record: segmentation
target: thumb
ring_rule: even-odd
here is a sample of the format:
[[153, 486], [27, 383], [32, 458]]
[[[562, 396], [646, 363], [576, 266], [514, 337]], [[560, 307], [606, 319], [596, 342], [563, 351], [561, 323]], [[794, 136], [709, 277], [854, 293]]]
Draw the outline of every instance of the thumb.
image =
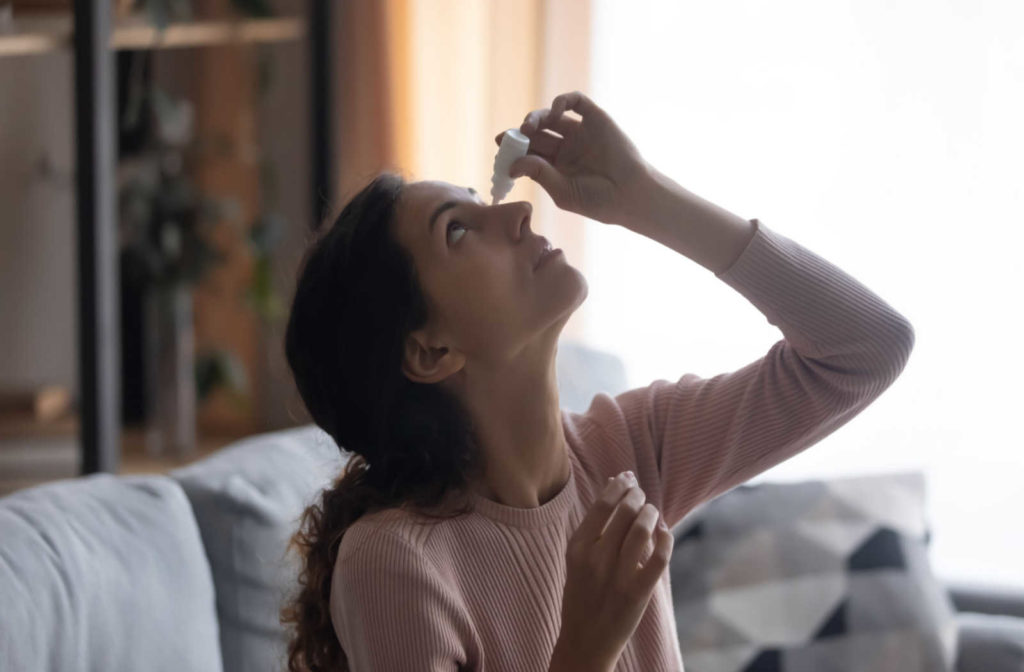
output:
[[514, 161], [510, 167], [510, 174], [513, 178], [525, 175], [539, 184], [544, 188], [556, 203], [561, 203], [563, 195], [567, 192], [567, 179], [545, 159], [537, 155], [528, 154]]

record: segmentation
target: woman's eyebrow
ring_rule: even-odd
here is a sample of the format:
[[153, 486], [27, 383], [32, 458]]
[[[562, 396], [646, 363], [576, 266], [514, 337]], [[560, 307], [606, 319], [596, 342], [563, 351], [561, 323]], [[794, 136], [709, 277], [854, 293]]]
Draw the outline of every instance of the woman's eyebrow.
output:
[[[461, 201], [450, 200], [443, 203], [434, 211], [430, 217], [428, 225], [428, 233], [431, 238], [434, 236], [433, 232], [436, 221], [443, 212], [464, 202], [465, 201]], [[478, 193], [473, 187], [466, 187], [470, 194], [479, 198]]]
[[443, 212], [462, 203], [464, 201], [458, 201], [450, 200], [441, 204], [433, 213], [430, 218], [428, 228], [429, 237], [433, 239], [434, 235], [433, 231], [436, 221]]

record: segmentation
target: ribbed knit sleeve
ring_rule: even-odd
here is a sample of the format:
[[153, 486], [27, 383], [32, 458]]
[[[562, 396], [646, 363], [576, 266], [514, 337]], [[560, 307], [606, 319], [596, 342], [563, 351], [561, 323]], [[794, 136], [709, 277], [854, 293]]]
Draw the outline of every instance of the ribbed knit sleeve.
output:
[[676, 524], [689, 510], [806, 449], [854, 418], [896, 380], [907, 363], [916, 336], [909, 321], [863, 284], [828, 261], [754, 219], [756, 233], [732, 266], [715, 276], [738, 291], [780, 329], [784, 338], [771, 346], [766, 355], [737, 370], [706, 379], [689, 373], [674, 381], [664, 379], [614, 396], [598, 394], [585, 415], [604, 429], [617, 450], [633, 454], [641, 486], [669, 524]]
[[464, 607], [444, 585], [440, 575], [425, 555], [399, 536], [381, 528], [364, 535], [361, 530], [350, 529], [345, 535], [359, 536], [358, 543], [346, 544], [344, 539], [333, 573], [330, 601], [331, 623], [346, 654], [351, 672], [380, 672], [400, 670], [412, 672], [453, 672], [466, 667], [468, 655], [464, 643], [469, 637], [469, 625]]

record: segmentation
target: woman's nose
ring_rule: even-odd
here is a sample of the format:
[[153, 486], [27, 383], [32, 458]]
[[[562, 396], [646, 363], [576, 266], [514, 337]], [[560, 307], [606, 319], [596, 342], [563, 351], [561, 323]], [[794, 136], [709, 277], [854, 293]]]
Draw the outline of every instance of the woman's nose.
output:
[[511, 213], [509, 219], [513, 225], [513, 237], [517, 240], [523, 236], [524, 229], [529, 230], [529, 225], [532, 213], [532, 205], [527, 201], [520, 201], [508, 204], [511, 208]]

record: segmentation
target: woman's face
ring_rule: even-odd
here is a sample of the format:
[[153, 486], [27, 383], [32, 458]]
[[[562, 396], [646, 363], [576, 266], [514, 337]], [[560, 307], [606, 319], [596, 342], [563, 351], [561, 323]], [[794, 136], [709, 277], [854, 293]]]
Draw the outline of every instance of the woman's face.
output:
[[430, 325], [418, 333], [424, 337], [423, 346], [454, 348], [470, 361], [497, 363], [507, 359], [541, 335], [552, 330], [555, 343], [563, 325], [587, 296], [587, 285], [581, 273], [568, 264], [563, 253], [554, 254], [534, 268], [546, 240], [530, 230], [531, 204], [524, 201], [488, 205], [473, 189], [437, 181], [411, 182], [404, 187], [396, 206], [395, 227], [396, 240], [411, 253], [428, 305]]

